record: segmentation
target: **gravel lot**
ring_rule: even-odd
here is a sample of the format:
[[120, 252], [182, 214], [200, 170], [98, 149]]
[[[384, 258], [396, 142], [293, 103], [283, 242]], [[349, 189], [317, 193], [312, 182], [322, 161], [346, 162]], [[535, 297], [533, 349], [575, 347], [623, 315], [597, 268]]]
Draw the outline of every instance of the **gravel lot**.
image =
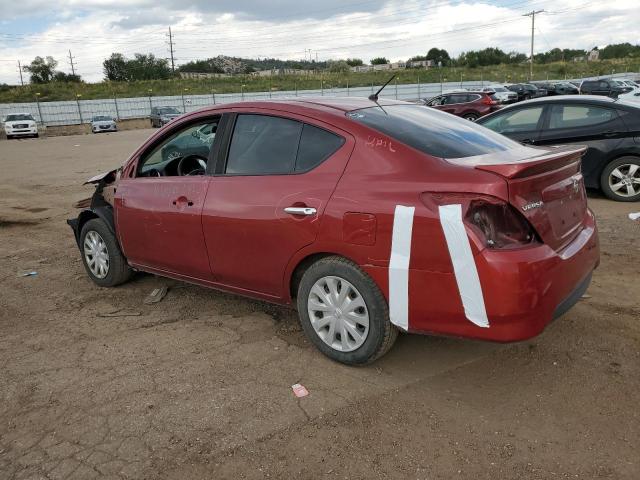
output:
[[[181, 479], [245, 478], [552, 479], [640, 479], [640, 280], [640, 226], [626, 217], [640, 205], [615, 203], [591, 194], [590, 204], [599, 219], [603, 259], [586, 298], [534, 340], [508, 346], [454, 339], [402, 335], [389, 355], [368, 368], [348, 368], [325, 359], [305, 340], [294, 313], [286, 309], [148, 275], [138, 275], [133, 282], [114, 289], [99, 289], [87, 278], [66, 219], [75, 214], [71, 203], [90, 195], [93, 187], [80, 185], [86, 178], [118, 165], [151, 133], [151, 129], [107, 134], [0, 142], [0, 479], [67, 479], [118, 478]], [[169, 285], [169, 294], [160, 304], [143, 305], [144, 298], [159, 285]], [[295, 399], [290, 388], [300, 382], [311, 392], [307, 398]], [[35, 269], [37, 276], [19, 276]]]

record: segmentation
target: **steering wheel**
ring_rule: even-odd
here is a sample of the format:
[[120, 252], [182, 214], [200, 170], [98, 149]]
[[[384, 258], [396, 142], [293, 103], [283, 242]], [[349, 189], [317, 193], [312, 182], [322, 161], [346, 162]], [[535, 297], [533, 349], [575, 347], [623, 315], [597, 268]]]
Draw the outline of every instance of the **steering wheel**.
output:
[[185, 176], [204, 175], [206, 170], [207, 163], [207, 159], [201, 156], [197, 155], [188, 155], [182, 158], [181, 158], [177, 166], [177, 172], [178, 176]]

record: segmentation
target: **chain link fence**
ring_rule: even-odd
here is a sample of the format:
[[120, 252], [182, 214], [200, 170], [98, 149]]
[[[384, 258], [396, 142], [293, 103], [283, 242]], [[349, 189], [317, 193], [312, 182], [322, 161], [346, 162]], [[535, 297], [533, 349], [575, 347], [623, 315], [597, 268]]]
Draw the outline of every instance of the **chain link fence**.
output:
[[[372, 85], [365, 87], [336, 87], [307, 90], [297, 90], [254, 92], [242, 92], [237, 93], [161, 96], [152, 96], [129, 98], [111, 98], [91, 100], [82, 100], [43, 102], [0, 104], [0, 120], [11, 113], [31, 113], [40, 125], [47, 126], [77, 125], [90, 123], [93, 116], [100, 115], [110, 116], [117, 120], [138, 119], [149, 118], [152, 107], [171, 106], [185, 113], [216, 104], [221, 104], [241, 101], [279, 99], [303, 97], [340, 96], [366, 97], [377, 90], [381, 85]], [[429, 98], [454, 89], [478, 89], [496, 82], [478, 80], [438, 83], [389, 84], [380, 96], [394, 99], [413, 101], [422, 98]], [[638, 73], [625, 73], [592, 78], [638, 77]], [[576, 81], [573, 79], [561, 81]]]

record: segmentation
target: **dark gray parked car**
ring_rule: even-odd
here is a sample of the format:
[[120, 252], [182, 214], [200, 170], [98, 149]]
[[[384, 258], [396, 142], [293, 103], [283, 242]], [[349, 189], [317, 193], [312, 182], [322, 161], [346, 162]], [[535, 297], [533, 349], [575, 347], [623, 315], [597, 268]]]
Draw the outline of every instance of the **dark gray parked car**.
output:
[[598, 80], [587, 80], [583, 81], [580, 87], [580, 93], [588, 95], [597, 95], [608, 96], [614, 98], [621, 94], [627, 93], [633, 90], [633, 88], [611, 79], [602, 79]]
[[152, 127], [161, 127], [174, 119], [178, 117], [183, 114], [176, 108], [171, 106], [162, 106], [158, 107], [152, 107], [150, 117]]
[[564, 145], [569, 144], [586, 145], [588, 148], [582, 160], [582, 172], [587, 187], [601, 189], [606, 196], [617, 201], [640, 201], [640, 106], [633, 103], [600, 96], [571, 95], [540, 98], [505, 107], [501, 110], [479, 119], [478, 123], [521, 143], [532, 145]]

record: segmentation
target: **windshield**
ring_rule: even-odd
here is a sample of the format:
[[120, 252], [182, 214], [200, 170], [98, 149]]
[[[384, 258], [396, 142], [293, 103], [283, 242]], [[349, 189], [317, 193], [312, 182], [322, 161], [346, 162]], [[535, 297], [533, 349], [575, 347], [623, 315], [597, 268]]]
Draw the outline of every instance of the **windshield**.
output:
[[509, 91], [505, 88], [500, 86], [491, 86], [489, 88], [496, 92], [505, 92]]
[[486, 154], [498, 151], [503, 151], [520, 147], [517, 143], [486, 128], [469, 121], [453, 115], [423, 106], [411, 105], [394, 105], [383, 107], [371, 107], [347, 112], [348, 117], [420, 151], [436, 157], [447, 158], [460, 158]]
[[158, 109], [158, 113], [161, 115], [174, 114], [180, 114], [180, 113], [176, 108], [172, 107], [164, 107]]
[[92, 120], [95, 121], [112, 121], [112, 118], [108, 116], [94, 116]]
[[6, 117], [6, 121], [25, 121], [29, 120], [34, 121], [34, 118], [29, 114], [11, 114]]

